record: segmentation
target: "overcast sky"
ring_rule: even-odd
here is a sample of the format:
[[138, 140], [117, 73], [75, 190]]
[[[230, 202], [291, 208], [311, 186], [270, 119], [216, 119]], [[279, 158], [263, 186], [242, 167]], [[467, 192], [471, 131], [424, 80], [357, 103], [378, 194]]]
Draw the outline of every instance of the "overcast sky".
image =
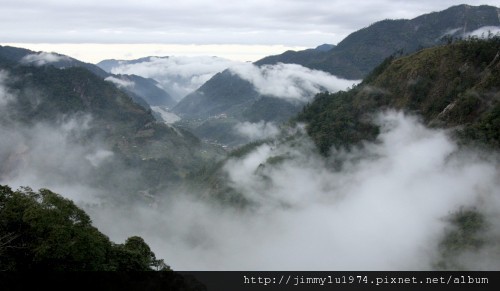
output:
[[[168, 54], [216, 55], [240, 60], [258, 58], [259, 54], [278, 53], [290, 48], [314, 47], [323, 43], [337, 43], [350, 33], [385, 18], [413, 18], [419, 15], [445, 9], [451, 6], [463, 3], [474, 5], [486, 4], [499, 6], [498, 0], [466, 0], [462, 1], [444, 0], [439, 1], [431, 0], [405, 1], [399, 0], [357, 1], [335, 0], [240, 0], [236, 1], [208, 0], [142, 0], [138, 1], [124, 0], [89, 0], [85, 1], [61, 0], [0, 0], [0, 43], [5, 44], [18, 44], [27, 47], [43, 49], [73, 49], [73, 56], [86, 60], [97, 60], [99, 51], [104, 59], [111, 50], [125, 58], [134, 58], [141, 52]], [[133, 46], [105, 46], [101, 44], [136, 44]], [[82, 43], [95, 44], [82, 47]], [[43, 43], [52, 45], [39, 46]]]

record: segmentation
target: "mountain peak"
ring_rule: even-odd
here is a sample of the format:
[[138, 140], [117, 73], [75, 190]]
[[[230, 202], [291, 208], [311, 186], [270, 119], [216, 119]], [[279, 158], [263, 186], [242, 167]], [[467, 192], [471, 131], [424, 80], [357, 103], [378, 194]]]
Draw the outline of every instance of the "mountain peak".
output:
[[330, 50], [334, 48], [336, 46], [332, 44], [324, 44], [317, 46], [314, 50], [321, 51], [325, 52]]

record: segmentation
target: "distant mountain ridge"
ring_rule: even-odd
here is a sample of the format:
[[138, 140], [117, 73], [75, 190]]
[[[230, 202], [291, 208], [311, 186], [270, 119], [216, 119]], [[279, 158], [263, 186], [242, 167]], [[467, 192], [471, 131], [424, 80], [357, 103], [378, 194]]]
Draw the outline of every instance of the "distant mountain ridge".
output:
[[330, 50], [326, 51], [289, 51], [279, 55], [266, 57], [255, 63], [259, 65], [281, 63], [296, 63], [309, 68], [322, 70], [343, 78], [352, 79], [361, 79], [386, 58], [398, 51], [410, 53], [422, 48], [434, 46], [442, 43], [445, 36], [454, 37], [459, 37], [485, 26], [500, 26], [500, 8], [485, 5], [481, 6], [458, 5], [439, 12], [425, 14], [410, 20], [403, 19], [395, 20], [383, 20], [352, 33]]
[[111, 73], [113, 69], [121, 65], [135, 64], [150, 61], [152, 57], [153, 58], [164, 58], [166, 57], [149, 56], [140, 58], [136, 59], [130, 60], [125, 60], [109, 59], [103, 60], [96, 64], [96, 66], [97, 66], [109, 73]]
[[[423, 15], [410, 20], [382, 20], [351, 34], [337, 45], [321, 45], [314, 49], [309, 49], [301, 51], [288, 51], [280, 55], [267, 57], [253, 63], [258, 66], [274, 65], [280, 63], [287, 63], [298, 64], [308, 68], [327, 72], [334, 75], [348, 79], [362, 79], [386, 58], [398, 52], [410, 53], [422, 48], [436, 46], [446, 42], [443, 38], [461, 37], [482, 27], [489, 26], [500, 26], [499, 14], [500, 9], [492, 6], [478, 6], [461, 5], [451, 7], [445, 10]], [[298, 112], [303, 104], [291, 104], [281, 100], [268, 103], [263, 107], [256, 104], [263, 97], [267, 97], [261, 100], [277, 99], [272, 96], [260, 96], [254, 87], [238, 75], [227, 70], [215, 76], [194, 92], [188, 95], [172, 109], [175, 113], [186, 118], [202, 119], [222, 114], [237, 116], [238, 121], [256, 120], [259, 115], [253, 114], [265, 109], [269, 112], [267, 121], [280, 121], [285, 120]], [[225, 130], [230, 134], [230, 123], [219, 120], [208, 120], [204, 123], [196, 123], [189, 128], [202, 137], [212, 137], [217, 128], [216, 124], [220, 125], [219, 130]]]
[[348, 92], [340, 92], [333, 94], [325, 93], [317, 95], [313, 102], [304, 108], [296, 120], [307, 123], [307, 131], [323, 154], [328, 154], [331, 148], [348, 148], [365, 140], [372, 140], [379, 134], [378, 127], [371, 122], [374, 113], [389, 109], [394, 109], [419, 115], [426, 126], [450, 129], [462, 143], [489, 147], [498, 150], [500, 146], [500, 104], [498, 96], [500, 73], [500, 36], [487, 40], [464, 40], [451, 44], [425, 49], [409, 56], [388, 59], [378, 67], [360, 84]]
[[[12, 100], [1, 103], [0, 126], [7, 131], [19, 128], [28, 128], [41, 124], [58, 127], [61, 121], [90, 115], [89, 125], [78, 125], [86, 129], [85, 134], [78, 142], [83, 144], [98, 139], [113, 151], [116, 163], [96, 170], [96, 179], [108, 187], [114, 185], [119, 185], [128, 192], [150, 189], [178, 181], [180, 177], [213, 155], [218, 156], [217, 149], [206, 145], [188, 131], [158, 122], [149, 110], [134, 102], [127, 93], [82, 66], [73, 66], [60, 68], [50, 65], [38, 66], [23, 63], [21, 55], [29, 51], [7, 49], [8, 54], [1, 54], [6, 51], [0, 48], [0, 71], [4, 73], [2, 89], [8, 90]], [[114, 166], [126, 171], [136, 171], [139, 176], [133, 181], [113, 182]], [[0, 164], [0, 174], [5, 171]], [[17, 52], [17, 57], [8, 58]], [[16, 152], [7, 155], [17, 156]]]
[[[160, 105], [172, 107], [176, 103], [168, 93], [158, 87], [156, 81], [138, 76], [133, 75], [125, 76], [119, 76], [108, 73], [99, 67], [93, 64], [82, 62], [76, 59], [63, 55], [55, 53], [36, 52], [27, 49], [5, 46], [0, 46], [0, 56], [9, 62], [17, 63], [24, 62], [25, 64], [42, 65], [50, 65], [59, 68], [81, 67], [86, 69], [99, 77], [104, 79], [113, 76], [119, 79], [125, 78], [131, 82], [131, 86], [125, 87], [118, 87], [127, 93], [139, 104], [147, 108], [150, 106]], [[44, 58], [52, 58], [47, 62], [43, 62]]]

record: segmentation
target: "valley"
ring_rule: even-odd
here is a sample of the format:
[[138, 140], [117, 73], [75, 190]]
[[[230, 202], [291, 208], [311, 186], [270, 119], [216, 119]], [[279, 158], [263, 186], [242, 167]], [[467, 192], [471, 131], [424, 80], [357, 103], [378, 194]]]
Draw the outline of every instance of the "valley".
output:
[[[336, 45], [325, 44], [301, 51], [290, 51], [253, 62], [239, 62], [216, 57], [147, 56], [133, 60], [106, 59], [95, 65], [56, 53], [40, 52], [0, 45], [0, 186], [0, 266], [4, 270], [38, 270], [59, 264], [65, 270], [137, 270], [152, 269], [204, 270], [499, 270], [500, 232], [499, 152], [500, 138], [500, 35], [488, 30], [500, 26], [499, 7], [460, 5], [411, 19], [383, 20], [354, 32]], [[84, 259], [89, 250], [99, 259], [91, 264]], [[54, 227], [50, 219], [65, 226], [62, 231]], [[57, 247], [48, 245], [50, 240], [58, 241]], [[30, 250], [25, 253], [15, 251], [19, 247]]]

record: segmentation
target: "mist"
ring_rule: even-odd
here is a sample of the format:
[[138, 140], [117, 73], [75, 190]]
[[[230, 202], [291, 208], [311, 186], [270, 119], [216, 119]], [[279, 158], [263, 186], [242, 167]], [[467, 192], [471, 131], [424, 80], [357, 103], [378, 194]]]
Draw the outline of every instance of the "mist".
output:
[[98, 190], [92, 187], [92, 171], [105, 161], [113, 156], [112, 152], [102, 145], [78, 145], [76, 137], [89, 129], [88, 125], [90, 120], [89, 116], [82, 117], [65, 120], [56, 125], [52, 125], [40, 123], [30, 128], [17, 125], [13, 127], [0, 126], [0, 134], [2, 138], [0, 145], [0, 159], [2, 163], [0, 167], [0, 183], [7, 184], [15, 189], [21, 186], [29, 186], [34, 189], [47, 188], [63, 194], [76, 202], [98, 202]]
[[13, 96], [9, 89], [7, 85], [8, 79], [8, 72], [3, 70], [0, 70], [0, 113], [3, 113], [2, 110], [5, 105], [13, 100]]
[[279, 127], [273, 122], [260, 121], [255, 123], [247, 122], [243, 122], [237, 123], [234, 127], [235, 132], [240, 136], [249, 140], [249, 141], [253, 141], [272, 138], [276, 137], [280, 132]]
[[54, 53], [40, 52], [41, 53], [31, 54], [27, 55], [22, 58], [21, 61], [22, 64], [31, 64], [36, 66], [40, 66], [61, 61], [70, 60], [68, 56], [59, 55]]
[[265, 65], [260, 67], [250, 63], [230, 67], [231, 72], [248, 81], [253, 84], [258, 92], [263, 95], [268, 95], [279, 98], [287, 99], [294, 101], [309, 102], [319, 91], [325, 91], [336, 92], [340, 90], [346, 90], [347, 88], [360, 82], [359, 80], [349, 80], [341, 79], [326, 72], [311, 69], [295, 64], [286, 64], [280, 63], [273, 65]]
[[[381, 113], [373, 120], [381, 126], [381, 132], [376, 142], [367, 142], [352, 150], [333, 149], [329, 159], [319, 155], [313, 143], [300, 127], [288, 131], [294, 135], [280, 140], [272, 123], [241, 124], [241, 132], [252, 138], [267, 131], [270, 138], [277, 137], [256, 147], [245, 156], [228, 158], [222, 167], [222, 173], [227, 176], [229, 185], [249, 202], [245, 208], [222, 204], [199, 193], [185, 192], [175, 189], [165, 189], [151, 201], [129, 199], [113, 200], [121, 191], [96, 185], [96, 170], [115, 159], [115, 153], [103, 142], [96, 138], [84, 143], [80, 142], [92, 127], [92, 115], [64, 116], [54, 123], [40, 123], [30, 126], [15, 124], [0, 127], [0, 183], [13, 187], [30, 186], [34, 189], [46, 187], [72, 200], [88, 212], [96, 226], [113, 241], [120, 242], [133, 235], [142, 236], [155, 253], [175, 270], [431, 270], [439, 255], [439, 242], [451, 226], [447, 217], [461, 208], [474, 207], [486, 215], [489, 226], [484, 238], [494, 241], [500, 234], [500, 174], [497, 154], [462, 149], [451, 139], [446, 131], [426, 128], [416, 117], [390, 111]], [[500, 270], [497, 244], [487, 244], [478, 252], [464, 252], [458, 259], [465, 269]], [[1, 71], [0, 79], [0, 113], [9, 102], [15, 102], [15, 92], [8, 87], [8, 73]], [[133, 171], [118, 168], [104, 177], [123, 184], [137, 180]]]
[[170, 56], [168, 57], [150, 57], [147, 61], [134, 63], [130, 63], [124, 62], [120, 65], [111, 69], [111, 73], [116, 74], [135, 74], [147, 78], [151, 78], [157, 81], [172, 97], [178, 101], [188, 94], [196, 90], [214, 75], [237, 63], [237, 62], [217, 57], [205, 57], [201, 56], [197, 57]]
[[120, 88], [129, 89], [133, 89], [133, 88], [135, 85], [136, 84], [132, 81], [118, 78], [111, 76], [108, 77], [103, 80], [110, 82], [114, 84]]
[[[137, 233], [145, 238], [157, 254], [177, 270], [431, 270], [437, 259], [439, 242], [450, 225], [446, 218], [462, 207], [475, 207], [485, 213], [491, 225], [489, 237], [499, 235], [499, 174], [497, 157], [486, 160], [476, 153], [460, 150], [444, 131], [425, 128], [416, 118], [395, 112], [386, 112], [378, 117], [376, 122], [382, 125], [382, 132], [377, 141], [351, 151], [333, 151], [331, 159], [326, 160], [315, 152], [313, 144], [304, 134], [292, 146], [285, 143], [265, 143], [243, 158], [232, 158], [225, 163], [224, 170], [229, 177], [230, 185], [254, 205], [243, 210], [206, 202], [186, 193], [178, 193], [160, 201], [155, 208], [139, 207], [108, 210], [90, 210], [99, 228], [118, 241], [123, 240], [128, 232]], [[483, 249], [480, 253], [465, 254], [462, 262], [465, 268], [499, 270], [500, 266], [495, 252], [488, 252], [489, 260], [483, 261], [486, 256]], [[280, 163], [268, 163], [271, 157], [284, 157]], [[340, 160], [344, 161], [340, 170], [335, 168], [333, 164]]]
[[[79, 205], [90, 203], [98, 204], [113, 200], [119, 194], [120, 188], [114, 191], [103, 183], [99, 171], [104, 166], [119, 165], [114, 153], [104, 140], [95, 135], [94, 120], [90, 114], [79, 113], [72, 115], [62, 115], [55, 117], [53, 121], [41, 121], [34, 124], [17, 122], [7, 108], [17, 101], [17, 92], [9, 87], [9, 82], [12, 78], [7, 71], [0, 71], [0, 115], [5, 123], [0, 123], [0, 184], [6, 184], [15, 189], [24, 186], [28, 186], [34, 189], [48, 188], [72, 200]], [[124, 168], [116, 167], [117, 172], [110, 172], [106, 178], [107, 181], [131, 179], [138, 174]], [[29, 98], [35, 100], [30, 106], [39, 106], [36, 101], [39, 97], [35, 91], [29, 88], [24, 88], [32, 94]]]
[[500, 27], [496, 26], [485, 26], [478, 29], [464, 35], [464, 37], [474, 37], [487, 38], [492, 36], [490, 35], [500, 35]]

